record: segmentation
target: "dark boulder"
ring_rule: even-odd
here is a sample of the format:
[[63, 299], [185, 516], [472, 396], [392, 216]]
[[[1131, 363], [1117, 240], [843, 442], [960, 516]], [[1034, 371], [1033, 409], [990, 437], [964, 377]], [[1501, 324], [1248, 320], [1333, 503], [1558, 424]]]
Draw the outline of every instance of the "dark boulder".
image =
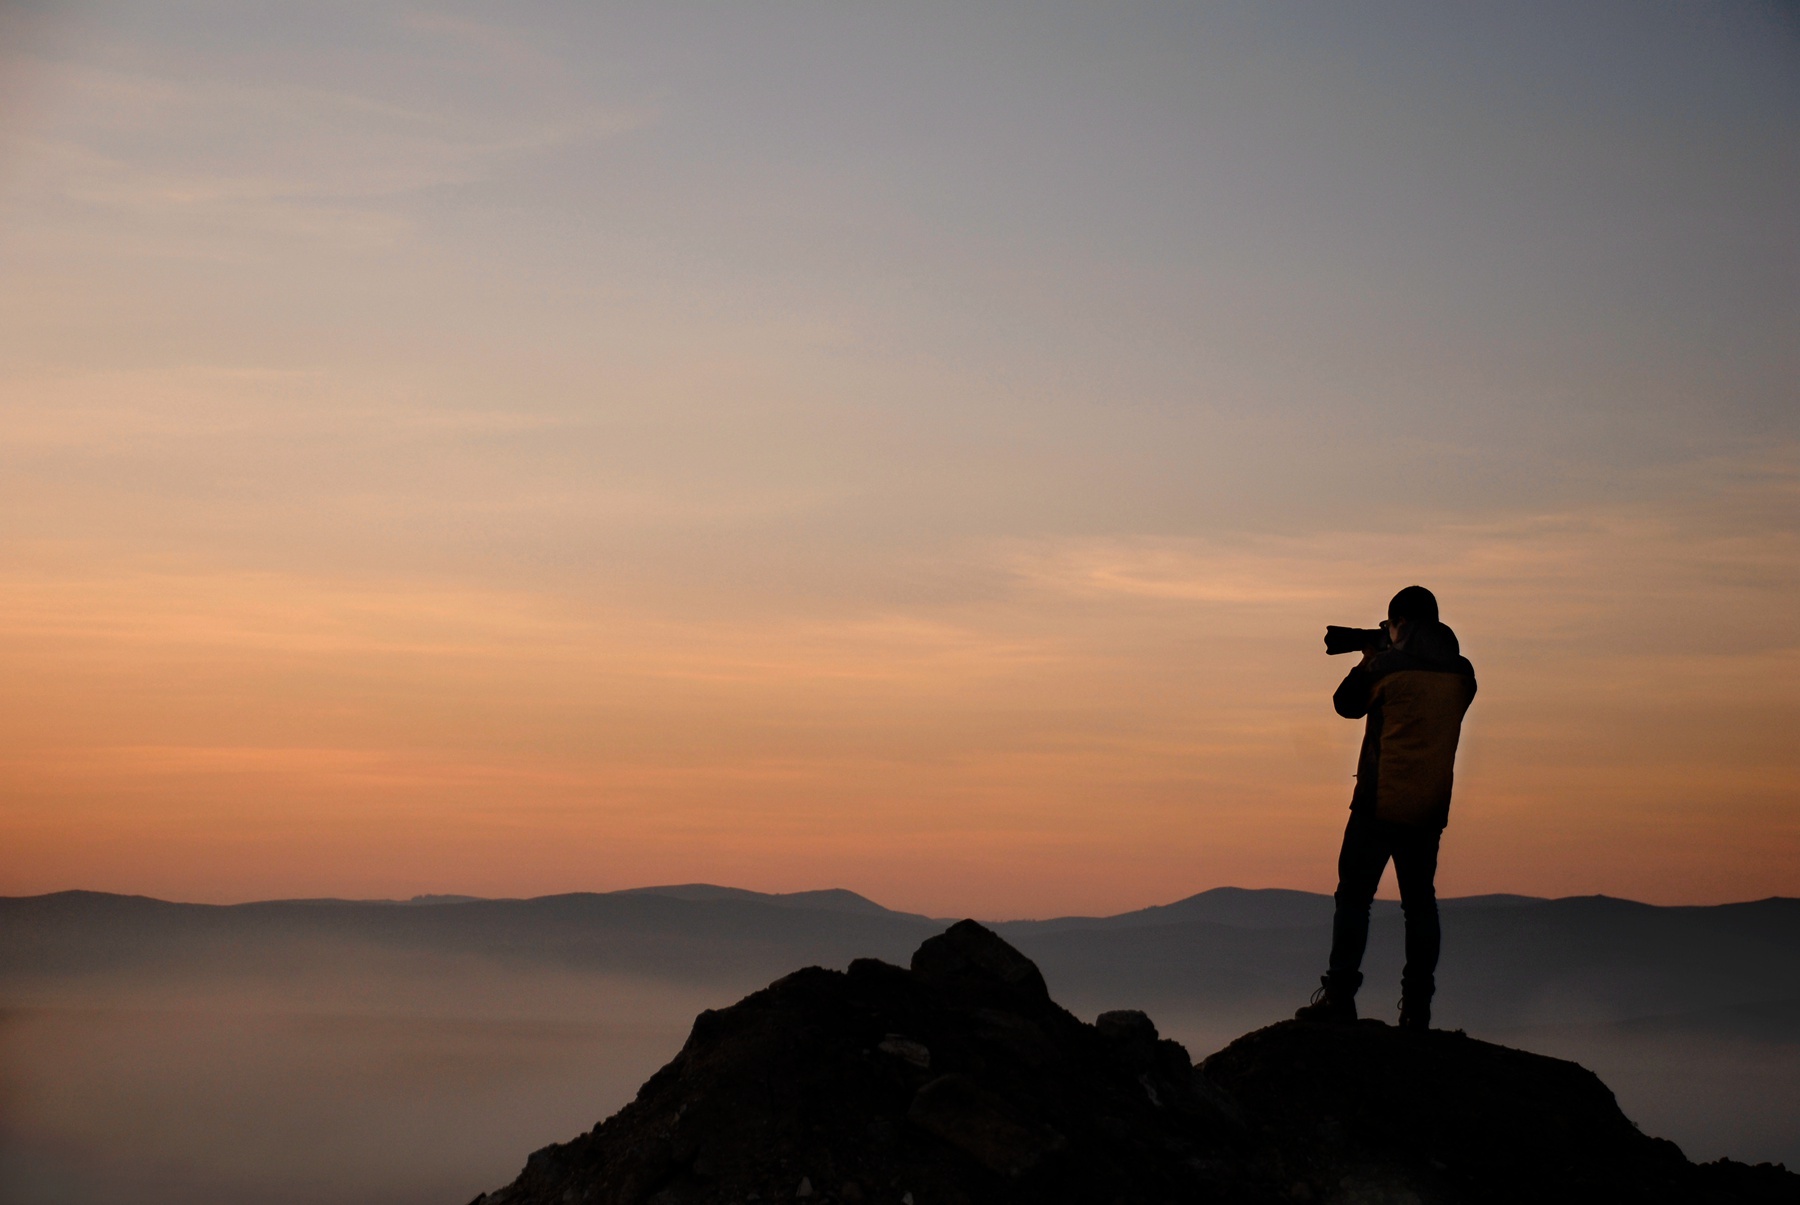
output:
[[1058, 1011], [1039, 969], [1034, 963], [986, 927], [968, 919], [925, 941], [909, 960], [912, 973], [943, 992], [947, 998], [966, 1004], [990, 1004], [1027, 1016]]
[[479, 1205], [674, 1205], [795, 1200], [935, 1205], [993, 1203], [1317, 1202], [1424, 1205], [1510, 1201], [1800, 1203], [1800, 1179], [1777, 1168], [1689, 1164], [1673, 1145], [1638, 1134], [1597, 1078], [1578, 1066], [1445, 1033], [1409, 1034], [1372, 1022], [1343, 1028], [1287, 1023], [1246, 1036], [1195, 1069], [1181, 1045], [1162, 1038], [1143, 1012], [1111, 1012], [1089, 1026], [1054, 1004], [1035, 965], [990, 931], [967, 920], [920, 946], [909, 969], [858, 959], [845, 973], [807, 967], [726, 1009], [701, 1013], [684, 1048], [618, 1113], [575, 1140], [536, 1151], [514, 1183], [476, 1199]]
[[1478, 1041], [1458, 1031], [1411, 1032], [1368, 1020], [1346, 1027], [1289, 1021], [1246, 1035], [1203, 1062], [1203, 1073], [1252, 1117], [1263, 1177], [1272, 1185], [1286, 1184], [1291, 1200], [1358, 1202], [1563, 1203], [1800, 1202], [1800, 1178], [1776, 1168], [1727, 1163], [1695, 1167], [1674, 1143], [1644, 1135], [1626, 1118], [1602, 1080], [1579, 1064]]

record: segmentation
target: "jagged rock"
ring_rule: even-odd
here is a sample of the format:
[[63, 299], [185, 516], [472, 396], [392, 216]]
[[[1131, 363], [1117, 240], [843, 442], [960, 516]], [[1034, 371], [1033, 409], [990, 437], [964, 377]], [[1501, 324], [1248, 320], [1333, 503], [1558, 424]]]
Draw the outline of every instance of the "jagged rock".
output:
[[1779, 1168], [1690, 1164], [1673, 1145], [1637, 1133], [1597, 1078], [1578, 1066], [1445, 1033], [1410, 1034], [1373, 1022], [1339, 1028], [1286, 1022], [1243, 1038], [1198, 1067], [1141, 1012], [1109, 1012], [1088, 1026], [1054, 1004], [1035, 965], [984, 927], [966, 920], [921, 945], [908, 969], [860, 959], [842, 973], [807, 967], [726, 1009], [701, 1013], [682, 1052], [645, 1084], [633, 1102], [584, 1136], [534, 1153], [514, 1183], [477, 1199], [477, 1205], [680, 1205], [797, 1199], [936, 1205], [995, 1203], [1317, 1202], [1321, 1205], [1485, 1205], [1489, 1202], [1800, 1203], [1800, 1179]]
[[963, 999], [1013, 1008], [1026, 1015], [1056, 1009], [1040, 972], [1033, 962], [989, 930], [972, 920], [964, 920], [923, 943], [909, 960], [913, 974]]

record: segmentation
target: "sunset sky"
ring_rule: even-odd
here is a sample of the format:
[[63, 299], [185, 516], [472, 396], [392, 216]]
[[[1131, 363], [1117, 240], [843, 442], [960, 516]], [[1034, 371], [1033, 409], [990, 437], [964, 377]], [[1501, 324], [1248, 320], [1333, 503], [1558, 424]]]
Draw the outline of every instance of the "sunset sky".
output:
[[1328, 702], [1349, 661], [1322, 653], [1324, 624], [1372, 624], [1400, 585], [1431, 586], [1482, 681], [1465, 736], [1439, 891], [1619, 895], [1672, 904], [1800, 893], [1800, 18], [1782, 3], [575, 3], [54, 1], [0, 6], [0, 895], [86, 888], [218, 902], [289, 896], [528, 895], [702, 880], [772, 891], [843, 885], [896, 908], [991, 917], [1121, 911], [1225, 884], [1330, 890], [1360, 730]]

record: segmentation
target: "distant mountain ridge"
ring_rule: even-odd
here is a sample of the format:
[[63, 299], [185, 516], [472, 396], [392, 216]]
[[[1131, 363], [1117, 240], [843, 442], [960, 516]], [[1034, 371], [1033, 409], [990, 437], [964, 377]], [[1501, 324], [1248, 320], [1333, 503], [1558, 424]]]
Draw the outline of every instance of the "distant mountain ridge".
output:
[[917, 914], [895, 912], [857, 893], [843, 888], [820, 889], [788, 893], [763, 893], [745, 889], [698, 883], [693, 884], [645, 887], [626, 889], [612, 894], [645, 894], [700, 901], [727, 900], [762, 903], [780, 907], [813, 908], [825, 911], [913, 916]]
[[[0, 984], [10, 977], [105, 970], [210, 968], [268, 972], [349, 957], [479, 957], [502, 964], [646, 975], [747, 990], [796, 965], [842, 966], [857, 956], [899, 958], [949, 922], [891, 910], [843, 889], [773, 895], [703, 883], [513, 900], [439, 900], [417, 907], [394, 901], [271, 901], [231, 905], [185, 904], [87, 891], [0, 899]], [[1526, 1025], [1611, 1023], [1647, 1019], [1800, 1036], [1800, 900], [1783, 898], [1704, 907], [1662, 907], [1599, 896], [1544, 900], [1513, 895], [1444, 900], [1447, 921], [1439, 1006], [1447, 1023], [1501, 1029]], [[998, 922], [990, 926], [1036, 961], [1064, 997], [1084, 1009], [1146, 1004], [1244, 1021], [1289, 1009], [1315, 986], [1329, 941], [1331, 897], [1295, 891], [1216, 888], [1177, 902], [1113, 916]], [[1396, 905], [1380, 904], [1373, 927], [1368, 968], [1372, 984], [1397, 981], [1401, 924]]]
[[[1198, 921], [1261, 928], [1311, 924], [1331, 914], [1332, 896], [1289, 889], [1221, 886], [1163, 905], [1153, 905], [1109, 916], [1076, 915], [1043, 919], [990, 919], [984, 922], [1016, 928], [1031, 926], [1043, 932], [1088, 928], [1117, 928]], [[522, 902], [588, 896], [651, 895], [698, 902], [730, 901], [873, 915], [883, 914], [939, 920], [947, 924], [958, 918], [932, 918], [923, 914], [891, 909], [847, 888], [830, 888], [776, 894], [705, 883], [629, 887], [610, 892], [585, 892], [536, 897], [486, 897], [452, 894], [417, 895], [406, 900], [352, 899], [325, 897], [255, 901], [259, 904], [363, 904], [428, 905], [468, 903]], [[1439, 903], [1446, 908], [1496, 906], [1547, 902], [1546, 898], [1507, 894], [1445, 898]], [[1395, 901], [1377, 900], [1377, 912], [1394, 912], [1399, 907]]]

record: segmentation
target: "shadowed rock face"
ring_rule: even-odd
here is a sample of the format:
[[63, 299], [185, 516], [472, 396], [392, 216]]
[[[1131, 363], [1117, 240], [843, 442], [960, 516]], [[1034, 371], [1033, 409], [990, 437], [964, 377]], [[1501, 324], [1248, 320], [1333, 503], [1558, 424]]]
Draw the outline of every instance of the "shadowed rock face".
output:
[[1258, 1156], [1271, 1185], [1286, 1184], [1291, 1200], [1350, 1202], [1611, 1202], [1800, 1201], [1800, 1178], [1774, 1168], [1724, 1163], [1695, 1167], [1672, 1142], [1645, 1136], [1625, 1117], [1601, 1079], [1575, 1063], [1481, 1042], [1457, 1032], [1410, 1033], [1365, 1020], [1351, 1027], [1283, 1023], [1241, 1038], [1203, 1063], [1200, 1072], [1256, 1120]]
[[1035, 965], [984, 927], [966, 920], [920, 946], [909, 969], [861, 959], [843, 973], [808, 967], [723, 1010], [701, 1013], [682, 1052], [645, 1084], [631, 1104], [584, 1136], [536, 1152], [513, 1184], [477, 1199], [478, 1205], [627, 1205], [796, 1200], [941, 1205], [999, 1202], [1384, 1202], [1800, 1202], [1800, 1179], [1776, 1168], [1689, 1164], [1673, 1145], [1637, 1133], [1600, 1080], [1579, 1066], [1445, 1033], [1407, 1034], [1372, 1021], [1345, 1028], [1284, 1023], [1244, 1037], [1198, 1068], [1140, 1012], [1107, 1013], [1088, 1026], [1054, 1004]]

